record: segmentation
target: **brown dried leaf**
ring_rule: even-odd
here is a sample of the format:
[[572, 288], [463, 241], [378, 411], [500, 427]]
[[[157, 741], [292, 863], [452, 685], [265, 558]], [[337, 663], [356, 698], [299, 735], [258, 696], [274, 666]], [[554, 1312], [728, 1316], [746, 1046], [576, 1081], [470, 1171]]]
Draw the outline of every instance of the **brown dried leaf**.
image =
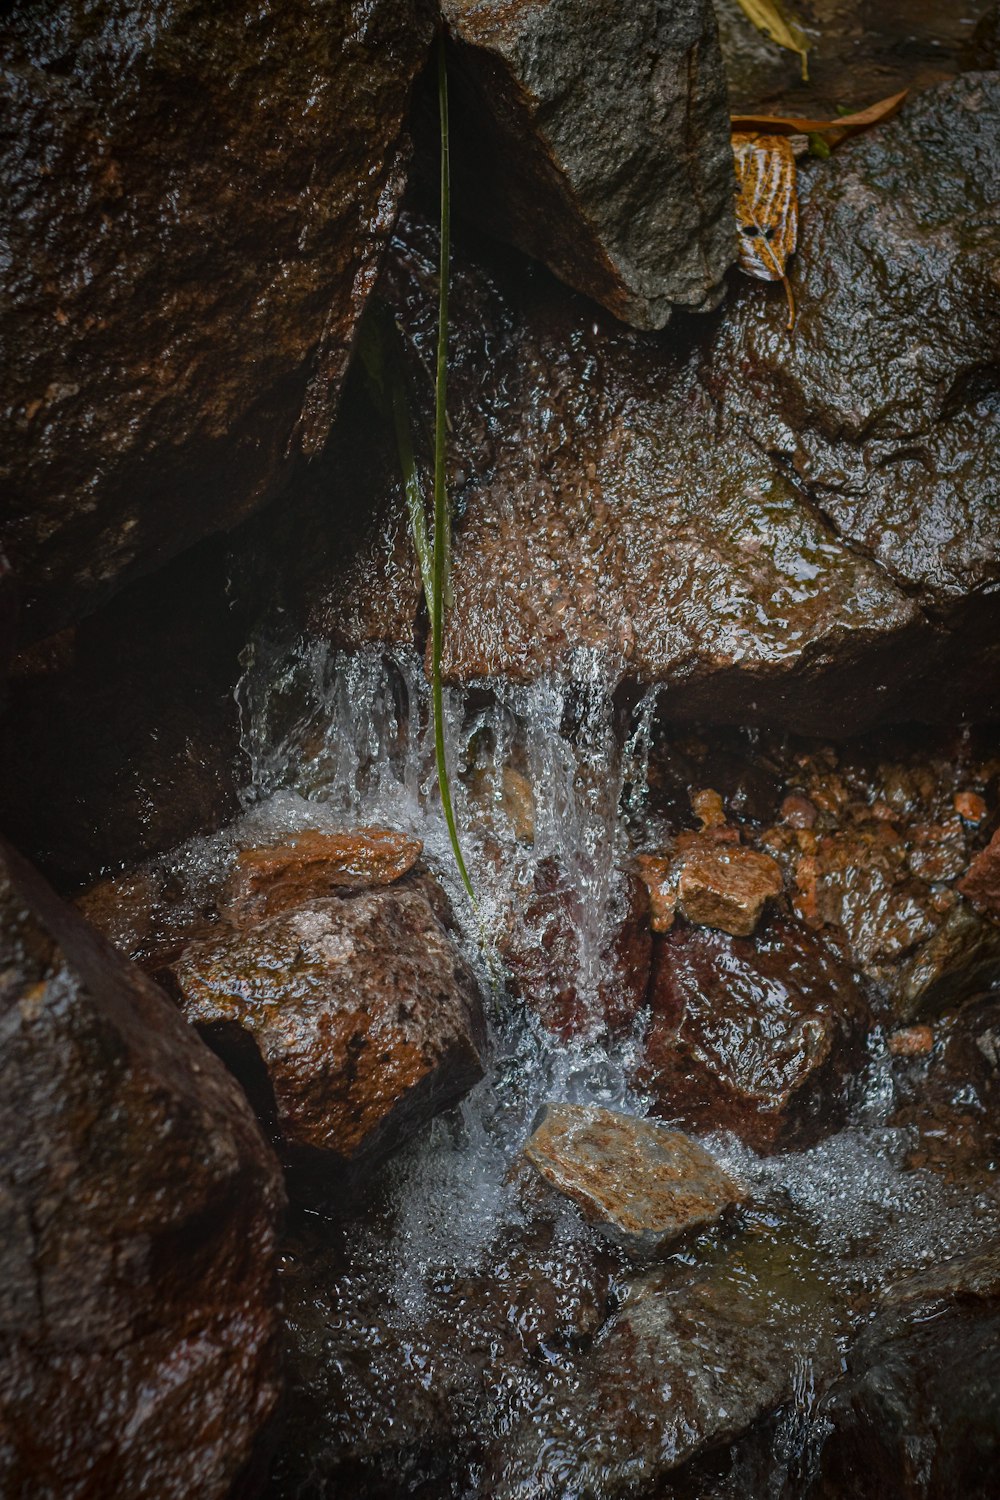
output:
[[795, 158], [787, 136], [734, 133], [732, 140], [738, 187], [736, 214], [740, 232], [739, 265], [746, 274], [762, 280], [783, 282], [789, 306], [789, 328], [793, 327], [795, 316], [794, 301], [786, 273], [787, 261], [796, 248], [798, 220]]
[[908, 89], [879, 101], [863, 110], [831, 120], [823, 120], [800, 117], [736, 114], [732, 115], [732, 127], [735, 132], [746, 133], [762, 132], [768, 135], [819, 134], [832, 146], [851, 135], [887, 120], [897, 113], [908, 95]]

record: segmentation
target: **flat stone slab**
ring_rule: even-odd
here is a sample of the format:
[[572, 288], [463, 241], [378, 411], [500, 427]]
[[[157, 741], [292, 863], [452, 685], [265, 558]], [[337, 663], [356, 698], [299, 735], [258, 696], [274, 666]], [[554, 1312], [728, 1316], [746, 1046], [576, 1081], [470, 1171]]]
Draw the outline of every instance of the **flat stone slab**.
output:
[[627, 1252], [638, 1257], [654, 1256], [669, 1247], [684, 1233], [715, 1223], [726, 1209], [742, 1201], [743, 1193], [706, 1150], [683, 1133], [597, 1106], [550, 1103], [523, 1151], [526, 1158], [546, 1182], [577, 1204], [586, 1220], [599, 1228]]

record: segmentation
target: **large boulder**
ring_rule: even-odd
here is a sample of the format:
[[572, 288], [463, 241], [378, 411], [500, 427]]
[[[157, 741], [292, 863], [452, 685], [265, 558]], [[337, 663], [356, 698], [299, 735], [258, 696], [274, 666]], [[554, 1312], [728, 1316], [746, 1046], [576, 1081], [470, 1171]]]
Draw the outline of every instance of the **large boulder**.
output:
[[[996, 478], [1000, 445], [993, 367], [1000, 326], [995, 199], [1000, 128], [1000, 78], [966, 75], [910, 102], [898, 118], [803, 169], [800, 244], [791, 272], [800, 319], [789, 334], [782, 291], [742, 279], [708, 331], [693, 321], [667, 339], [628, 332], [510, 258], [487, 263], [482, 247], [455, 259], [451, 385], [454, 604], [445, 638], [444, 671], [455, 682], [495, 675], [530, 680], [567, 665], [581, 645], [599, 651], [626, 678], [667, 687], [672, 718], [770, 725], [839, 736], [890, 720], [986, 717], [995, 707], [1000, 676]], [[377, 546], [337, 567], [337, 595], [313, 619], [337, 639], [413, 638], [417, 573], [404, 567], [381, 585], [382, 558], [406, 556], [402, 501], [378, 508]], [[384, 289], [424, 366], [433, 348], [433, 236], [411, 224], [396, 243]], [[429, 383], [415, 375], [415, 401], [424, 427]]]
[[148, 571], [200, 536], [234, 523], [279, 490], [296, 455], [317, 453], [329, 433], [358, 318], [392, 225], [403, 183], [405, 110], [430, 37], [431, 20], [420, 0], [380, 0], [360, 11], [346, 0], [297, 0], [277, 8], [217, 7], [181, 0], [120, 0], [98, 11], [76, 0], [8, 7], [0, 31], [5, 119], [0, 175], [7, 212], [2, 334], [11, 356], [4, 362], [6, 541], [23, 589], [23, 638], [37, 638], [89, 610], [127, 577]]
[[239, 1089], [154, 983], [118, 955], [6, 845], [0, 869], [0, 1143], [0, 1490], [12, 1500], [78, 1500], [99, 1494], [137, 1500], [223, 1497], [260, 1464], [262, 1432], [278, 1401], [277, 1230], [283, 1197], [278, 1167]]
[[442, 7], [453, 42], [453, 107], [457, 205], [495, 233], [545, 262], [565, 282], [598, 301], [621, 319], [640, 328], [662, 328], [675, 309], [717, 304], [737, 245], [732, 215], [733, 176], [726, 83], [711, 0], [634, 0], [625, 8], [611, 0], [549, 0], [544, 4], [495, 5], [489, 0], [444, 0]]

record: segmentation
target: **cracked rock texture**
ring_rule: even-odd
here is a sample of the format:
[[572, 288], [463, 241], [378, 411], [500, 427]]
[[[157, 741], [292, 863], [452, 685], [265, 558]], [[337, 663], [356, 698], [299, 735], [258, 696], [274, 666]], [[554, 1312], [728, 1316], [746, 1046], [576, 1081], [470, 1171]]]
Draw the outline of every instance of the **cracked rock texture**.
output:
[[613, 0], [555, 0], [497, 5], [491, 0], [446, 0], [442, 7], [454, 46], [452, 84], [457, 207], [495, 234], [546, 263], [560, 278], [638, 328], [663, 328], [676, 307], [715, 305], [736, 249], [731, 207], [733, 180], [726, 83], [711, 0], [633, 0], [625, 7]]
[[[791, 265], [800, 322], [789, 335], [782, 291], [735, 278], [727, 302], [711, 325], [689, 323], [666, 338], [628, 332], [513, 260], [484, 262], [482, 249], [458, 259], [453, 300], [452, 487], [459, 518], [454, 534], [453, 605], [443, 664], [452, 681], [494, 674], [528, 680], [559, 666], [580, 645], [607, 653], [626, 677], [667, 686], [672, 717], [774, 725], [836, 736], [892, 720], [992, 713], [1000, 680], [1000, 538], [996, 494], [1000, 455], [998, 230], [1000, 76], [974, 73], [913, 99], [900, 117], [803, 170], [800, 248]], [[381, 559], [406, 548], [400, 503], [387, 498], [370, 526], [378, 544], [346, 560], [313, 623], [341, 638], [414, 638], [416, 570], [386, 585]], [[411, 222], [396, 241], [384, 288], [426, 365], [433, 335], [433, 241], [428, 231]], [[427, 400], [427, 378], [416, 376], [417, 400]]]
[[5, 127], [0, 145], [0, 182], [10, 218], [0, 331], [8, 350], [0, 390], [9, 438], [5, 447], [6, 547], [22, 588], [22, 639], [35, 639], [92, 609], [128, 578], [151, 570], [206, 533], [231, 525], [278, 492], [296, 455], [316, 453], [329, 434], [358, 316], [372, 284], [403, 186], [403, 119], [432, 28], [420, 0], [378, 0], [362, 8], [343, 0], [294, 0], [280, 7], [206, 6], [189, 0], [116, 0], [97, 7], [73, 0], [6, 6], [0, 30]]
[[277, 1233], [283, 1198], [279, 1169], [238, 1087], [151, 980], [115, 953], [79, 915], [63, 904], [20, 857], [3, 844], [0, 859], [0, 1489], [7, 1500], [76, 1500], [105, 1495], [121, 1500], [185, 1500], [192, 1495], [220, 1500], [258, 1470], [266, 1455], [260, 1440], [278, 1401]]

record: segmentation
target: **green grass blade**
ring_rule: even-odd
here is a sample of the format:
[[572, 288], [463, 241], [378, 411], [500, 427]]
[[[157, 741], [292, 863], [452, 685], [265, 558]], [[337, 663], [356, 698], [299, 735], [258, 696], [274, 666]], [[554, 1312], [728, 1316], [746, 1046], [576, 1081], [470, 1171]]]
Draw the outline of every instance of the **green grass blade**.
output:
[[444, 731], [443, 690], [441, 670], [445, 600], [448, 589], [448, 572], [450, 525], [446, 480], [448, 299], [450, 262], [450, 175], [447, 77], [443, 29], [438, 35], [438, 88], [440, 119], [440, 222], [438, 300], [438, 330], [435, 379], [434, 482], [434, 521], [432, 590], [429, 599], [431, 623], [432, 695], [436, 767], [440, 794], [454, 857], [465, 888], [475, 906], [475, 897], [461, 850], [450, 793]]

